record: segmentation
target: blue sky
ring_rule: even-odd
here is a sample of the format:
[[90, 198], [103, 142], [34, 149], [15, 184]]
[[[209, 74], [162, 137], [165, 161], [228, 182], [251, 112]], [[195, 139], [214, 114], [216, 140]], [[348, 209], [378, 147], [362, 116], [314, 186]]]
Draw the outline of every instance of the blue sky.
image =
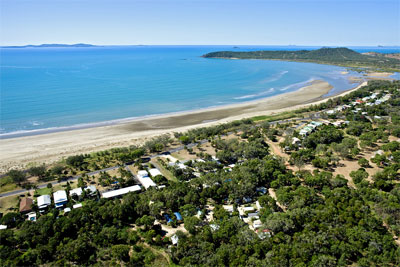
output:
[[88, 0], [0, 0], [0, 45], [16, 45], [50, 43], [87, 43], [108, 45], [115, 44], [127, 45], [132, 44], [174, 44], [191, 45], [195, 44], [280, 45], [312, 45], [351, 46], [400, 45], [400, 0], [315, 0], [311, 1], [297, 0], [266, 0], [262, 1], [248, 0]]

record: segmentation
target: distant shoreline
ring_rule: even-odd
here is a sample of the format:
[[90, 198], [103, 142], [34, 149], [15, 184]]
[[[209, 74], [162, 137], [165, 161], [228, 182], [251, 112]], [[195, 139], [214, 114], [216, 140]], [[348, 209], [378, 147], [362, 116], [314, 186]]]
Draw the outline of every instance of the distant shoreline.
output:
[[[161, 134], [171, 134], [175, 132], [182, 132], [199, 127], [206, 127], [241, 119], [262, 115], [270, 115], [297, 109], [325, 101], [338, 95], [326, 97], [332, 87], [327, 81], [315, 80], [304, 87], [296, 91], [248, 102], [194, 111], [188, 111], [177, 114], [167, 114], [122, 122], [111, 125], [62, 131], [36, 135], [4, 139], [0, 139], [0, 146], [4, 153], [0, 153], [0, 172], [4, 172], [13, 167], [25, 168], [28, 163], [51, 163], [71, 155], [94, 152], [109, 149], [113, 147], [119, 147], [142, 144], [151, 138]], [[343, 95], [355, 90], [367, 83], [365, 81], [356, 87], [339, 94]]]

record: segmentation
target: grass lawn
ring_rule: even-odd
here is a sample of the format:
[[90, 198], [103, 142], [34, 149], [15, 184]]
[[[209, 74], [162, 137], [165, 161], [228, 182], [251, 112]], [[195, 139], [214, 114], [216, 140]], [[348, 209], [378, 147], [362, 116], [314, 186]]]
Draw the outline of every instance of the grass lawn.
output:
[[0, 187], [0, 193], [12, 191], [17, 189], [18, 188], [16, 184], [6, 184], [1, 186]]
[[44, 187], [46, 188], [37, 189], [35, 192], [35, 194], [44, 195], [50, 195], [51, 191], [51, 188]]
[[164, 167], [161, 163], [157, 162], [157, 160], [153, 160], [155, 161], [152, 161], [153, 165], [155, 165], [160, 171], [165, 178], [172, 181], [178, 182], [177, 178], [174, 176], [173, 176], [171, 172]]
[[4, 197], [0, 198], [0, 212], [5, 213], [6, 213], [10, 212], [9, 208], [18, 208], [19, 198], [19, 196], [17, 195], [15, 196]]
[[252, 117], [251, 120], [255, 122], [261, 121], [265, 121], [269, 122], [279, 120], [283, 120], [293, 118], [297, 116], [299, 116], [299, 114], [293, 111], [289, 111], [291, 112], [284, 112], [274, 115], [264, 115]]
[[21, 188], [17, 186], [10, 177], [5, 177], [0, 179], [0, 193], [11, 191], [17, 189]]

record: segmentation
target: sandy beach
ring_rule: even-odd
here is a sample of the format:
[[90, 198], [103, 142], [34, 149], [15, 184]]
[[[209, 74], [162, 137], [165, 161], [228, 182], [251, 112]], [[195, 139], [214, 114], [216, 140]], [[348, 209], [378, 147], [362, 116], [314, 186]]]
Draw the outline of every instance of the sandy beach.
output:
[[[178, 132], [183, 132], [192, 128], [203, 127], [260, 115], [269, 115], [300, 108], [312, 104], [322, 102], [328, 99], [323, 97], [333, 88], [327, 81], [315, 80], [308, 85], [296, 91], [250, 102], [170, 115], [164, 115], [136, 120], [115, 125], [75, 130], [0, 140], [0, 172], [4, 172], [13, 167], [25, 168], [29, 163], [50, 163], [74, 154], [94, 152], [116, 147], [142, 144], [148, 139], [160, 134]], [[344, 92], [340, 96], [367, 84], [364, 82], [354, 89]]]

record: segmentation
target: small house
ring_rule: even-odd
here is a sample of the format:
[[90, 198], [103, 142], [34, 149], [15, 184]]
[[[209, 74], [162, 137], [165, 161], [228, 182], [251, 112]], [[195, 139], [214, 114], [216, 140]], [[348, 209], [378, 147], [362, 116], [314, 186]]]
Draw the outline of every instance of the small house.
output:
[[54, 202], [56, 208], [60, 208], [64, 206], [68, 201], [66, 191], [64, 190], [61, 190], [57, 191], [53, 194]]
[[267, 193], [268, 192], [266, 187], [257, 187], [256, 189], [256, 193], [257, 192], [263, 195]]
[[22, 198], [20, 202], [20, 206], [19, 210], [21, 214], [25, 214], [31, 212], [32, 210], [33, 199], [29, 198]]
[[44, 209], [51, 205], [51, 200], [50, 195], [42, 195], [37, 198], [37, 204], [39, 209]]
[[33, 221], [34, 223], [37, 219], [37, 217], [36, 212], [31, 212], [26, 215], [28, 216], [27, 219], [29, 221]]
[[82, 203], [80, 203], [73, 205], [73, 207], [74, 209], [79, 208], [83, 207], [82, 206]]
[[162, 174], [158, 169], [154, 168], [149, 170], [151, 176], [154, 177], [158, 175], [162, 175]]
[[83, 193], [82, 188], [78, 187], [78, 188], [73, 189], [69, 191], [69, 194], [71, 198], [73, 197], [77, 197], [75, 198], [80, 199]]
[[262, 224], [261, 220], [257, 219], [259, 220], [255, 220], [253, 223], [253, 229], [256, 229], [261, 227], [262, 225]]
[[166, 219], [167, 223], [173, 222], [173, 221], [168, 214], [164, 214], [164, 218]]
[[147, 189], [150, 187], [155, 187], [156, 185], [152, 179], [148, 176], [148, 172], [144, 170], [139, 170], [138, 173], [137, 177], [139, 181], [143, 186], [146, 190]]
[[64, 209], [64, 214], [66, 214], [70, 212], [71, 210], [72, 209], [68, 207]]
[[220, 226], [216, 224], [211, 224], [209, 225], [212, 231], [214, 232], [218, 230], [219, 230]]
[[97, 194], [97, 189], [94, 185], [90, 185], [84, 188], [84, 189], [87, 194], [87, 195], [92, 196], [96, 196]]
[[234, 209], [233, 205], [223, 205], [223, 207], [227, 212], [232, 213], [233, 213]]
[[171, 241], [173, 245], [177, 245], [179, 240], [178, 236], [175, 234], [172, 236], [171, 237]]
[[299, 138], [295, 137], [293, 137], [292, 141], [292, 145], [296, 145], [297, 146], [301, 144], [301, 140]]
[[177, 221], [183, 221], [183, 219], [180, 213], [178, 212], [174, 212], [175, 217], [176, 215]]

